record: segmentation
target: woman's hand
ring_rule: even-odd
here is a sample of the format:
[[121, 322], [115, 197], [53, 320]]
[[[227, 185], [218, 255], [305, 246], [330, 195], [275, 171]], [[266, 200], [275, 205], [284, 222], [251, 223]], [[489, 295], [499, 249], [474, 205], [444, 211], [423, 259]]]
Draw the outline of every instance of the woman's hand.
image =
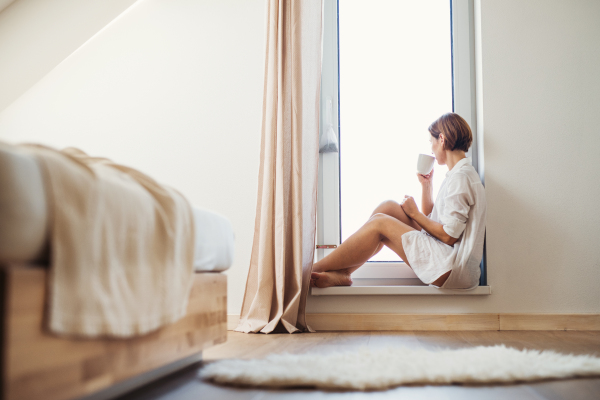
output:
[[427, 184], [431, 184], [434, 172], [434, 169], [432, 169], [430, 173], [426, 175], [421, 174], [417, 172], [418, 179], [421, 184], [423, 185]]
[[407, 215], [412, 218], [416, 213], [419, 213], [419, 210], [413, 197], [411, 196], [405, 195], [404, 199], [400, 204], [402, 208]]

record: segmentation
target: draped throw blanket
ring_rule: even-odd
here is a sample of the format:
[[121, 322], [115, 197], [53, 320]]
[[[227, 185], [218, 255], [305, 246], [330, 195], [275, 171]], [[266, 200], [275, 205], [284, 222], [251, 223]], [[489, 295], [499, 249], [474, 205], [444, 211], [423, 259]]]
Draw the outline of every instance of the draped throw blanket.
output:
[[159, 184], [149, 177], [131, 168], [116, 164], [106, 159], [90, 157], [77, 149], [67, 149], [60, 152], [46, 147], [30, 145], [23, 147], [35, 155], [41, 166], [44, 175], [50, 219], [50, 257], [48, 322], [50, 331], [59, 334], [93, 337], [100, 336], [126, 337], [146, 333], [173, 322], [185, 315], [192, 282], [194, 230], [191, 209], [186, 199], [174, 190]]
[[276, 329], [284, 329], [291, 333], [298, 331], [312, 331], [305, 322], [305, 307], [315, 249], [319, 124], [319, 108], [321, 65], [321, 30], [322, 8], [321, 0], [269, 0], [267, 4], [268, 18], [259, 183], [254, 239], [245, 294], [237, 331], [270, 333]]

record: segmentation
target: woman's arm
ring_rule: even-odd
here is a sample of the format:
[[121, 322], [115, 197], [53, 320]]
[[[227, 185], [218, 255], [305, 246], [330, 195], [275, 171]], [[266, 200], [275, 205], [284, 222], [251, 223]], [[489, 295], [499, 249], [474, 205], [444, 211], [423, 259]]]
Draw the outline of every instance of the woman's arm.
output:
[[425, 216], [429, 215], [432, 211], [434, 206], [433, 197], [433, 187], [432, 183], [434, 171], [433, 169], [428, 175], [424, 175], [417, 173], [418, 179], [422, 186], [422, 205], [421, 209]]
[[443, 225], [429, 218], [422, 213], [418, 212], [410, 216], [414, 220], [424, 229], [430, 234], [449, 246], [452, 246], [459, 240], [447, 234], [443, 228]]
[[405, 198], [401, 204], [401, 206], [406, 214], [430, 234], [446, 244], [452, 246], [459, 240], [455, 238], [447, 234], [443, 227], [443, 225], [429, 218], [419, 211], [414, 200], [411, 196], [405, 196]]
[[421, 206], [422, 211], [425, 216], [429, 215], [432, 211], [434, 206], [433, 198], [432, 200], [433, 188], [431, 182], [429, 182], [422, 185], [422, 208]]

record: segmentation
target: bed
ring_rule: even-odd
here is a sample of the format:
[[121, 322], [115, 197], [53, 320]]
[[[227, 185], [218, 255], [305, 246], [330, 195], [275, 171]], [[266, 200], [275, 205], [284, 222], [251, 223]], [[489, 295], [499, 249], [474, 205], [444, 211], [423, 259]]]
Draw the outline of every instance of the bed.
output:
[[2, 372], [1, 391], [3, 399], [72, 399], [76, 398], [97, 399], [112, 398], [158, 378], [201, 360], [202, 349], [226, 341], [226, 275], [221, 273], [232, 265], [234, 238], [232, 227], [228, 219], [212, 211], [196, 207], [192, 207], [195, 230], [193, 283], [186, 314], [182, 319], [148, 334], [124, 339], [76, 339], [60, 337], [47, 332], [45, 323], [48, 265], [48, 220], [42, 176], [36, 159], [0, 142], [0, 302], [0, 311], [2, 315], [1, 348]]

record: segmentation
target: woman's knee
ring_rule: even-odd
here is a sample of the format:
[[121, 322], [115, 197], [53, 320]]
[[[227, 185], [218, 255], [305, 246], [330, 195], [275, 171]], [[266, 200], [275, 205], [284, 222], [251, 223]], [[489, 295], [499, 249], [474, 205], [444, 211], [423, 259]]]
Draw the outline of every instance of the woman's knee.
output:
[[395, 236], [400, 236], [410, 230], [416, 230], [412, 226], [397, 218], [383, 213], [374, 213], [367, 222], [368, 226], [379, 234], [381, 239], [388, 238]]
[[389, 215], [382, 212], [374, 212], [369, 219], [369, 221], [368, 222], [372, 224], [377, 224], [382, 220], [383, 220], [387, 217], [389, 218], [390, 216]]
[[393, 200], [389, 200], [382, 202], [378, 208], [373, 212], [372, 216], [378, 213], [384, 214], [394, 218], [404, 223], [412, 226], [411, 219], [407, 216], [402, 207], [399, 203]]
[[393, 219], [394, 218], [384, 213], [374, 213], [367, 222], [367, 226], [369, 226], [373, 230], [377, 232], [382, 238], [384, 237], [383, 232], [385, 229], [385, 225], [389, 223], [389, 219]]
[[381, 213], [389, 215], [396, 209], [397, 211], [397, 207], [401, 207], [399, 203], [393, 200], [386, 200], [381, 203], [377, 206], [372, 215], [374, 215], [377, 213]]

